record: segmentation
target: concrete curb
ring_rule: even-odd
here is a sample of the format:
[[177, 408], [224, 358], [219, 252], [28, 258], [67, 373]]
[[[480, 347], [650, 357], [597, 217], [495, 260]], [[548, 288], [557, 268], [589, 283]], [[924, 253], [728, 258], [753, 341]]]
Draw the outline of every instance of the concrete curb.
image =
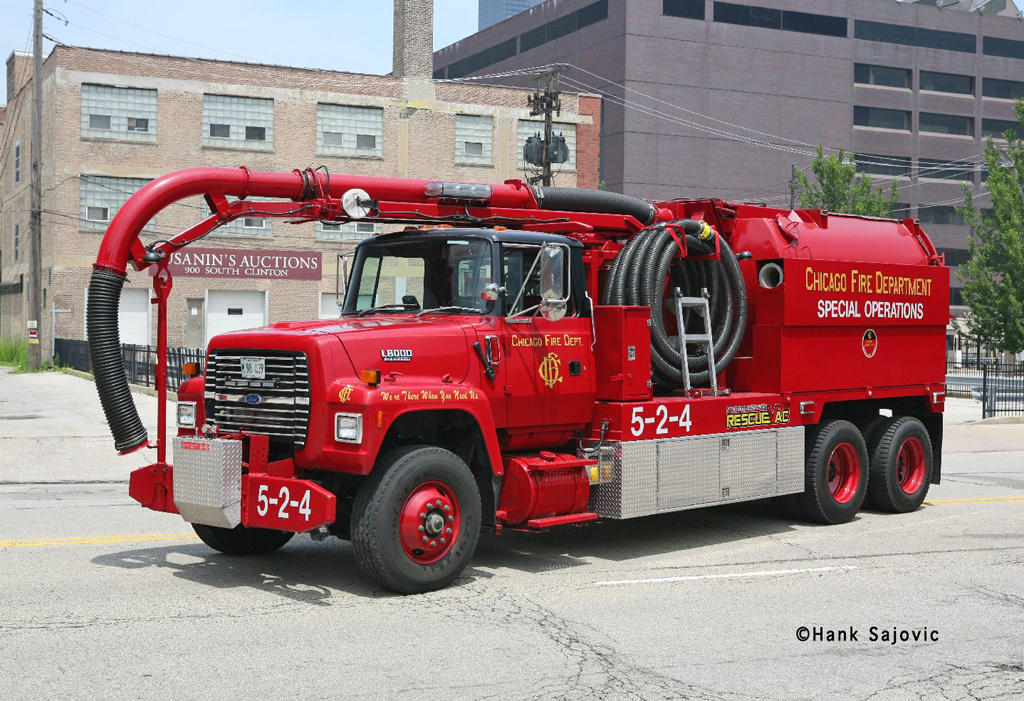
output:
[[995, 417], [969, 422], [969, 425], [1003, 425], [1024, 424], [1024, 416], [1002, 416], [1000, 417]]

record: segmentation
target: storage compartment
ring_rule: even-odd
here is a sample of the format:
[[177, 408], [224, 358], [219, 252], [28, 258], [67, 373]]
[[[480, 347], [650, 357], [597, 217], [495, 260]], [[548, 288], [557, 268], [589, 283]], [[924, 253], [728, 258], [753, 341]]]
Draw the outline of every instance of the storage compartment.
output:
[[630, 306], [595, 306], [596, 345], [595, 354], [597, 381], [597, 401], [631, 401], [646, 400], [652, 398], [652, 389], [650, 383], [651, 349], [649, 320], [651, 311], [648, 307]]

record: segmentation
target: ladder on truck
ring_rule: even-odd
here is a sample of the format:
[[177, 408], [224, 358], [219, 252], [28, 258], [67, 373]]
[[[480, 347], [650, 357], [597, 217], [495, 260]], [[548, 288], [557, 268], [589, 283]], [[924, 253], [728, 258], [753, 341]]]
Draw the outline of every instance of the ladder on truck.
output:
[[[675, 309], [678, 328], [680, 346], [681, 370], [685, 390], [688, 396], [693, 390], [688, 364], [688, 357], [687, 344], [705, 345], [707, 349], [711, 394], [715, 396], [720, 394], [717, 384], [717, 371], [714, 354], [714, 343], [708, 301], [709, 294], [706, 288], [701, 289], [701, 297], [684, 297], [679, 287], [675, 287], [674, 291]], [[704, 333], [694, 334], [687, 334], [685, 328], [684, 309], [693, 309], [704, 321]]]

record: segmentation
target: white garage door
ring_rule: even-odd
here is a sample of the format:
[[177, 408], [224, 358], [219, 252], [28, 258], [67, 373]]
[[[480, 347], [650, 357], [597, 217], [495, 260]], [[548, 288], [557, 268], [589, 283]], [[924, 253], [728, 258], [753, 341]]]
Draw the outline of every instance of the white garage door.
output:
[[265, 310], [265, 293], [260, 291], [227, 291], [209, 290], [206, 317], [206, 343], [215, 335], [231, 331], [260, 327], [266, 325]]
[[[338, 304], [338, 297], [334, 292], [320, 293], [320, 310], [319, 319], [336, 319], [340, 318], [340, 308]], [[342, 301], [345, 298], [341, 296]]]
[[119, 303], [119, 328], [121, 343], [126, 344], [150, 345], [150, 289], [124, 289]]
[[[119, 323], [119, 336], [121, 344], [150, 345], [151, 341], [151, 318], [150, 289], [131, 289], [125, 288], [122, 292], [119, 303], [118, 319]], [[85, 305], [88, 306], [88, 288], [85, 292]]]

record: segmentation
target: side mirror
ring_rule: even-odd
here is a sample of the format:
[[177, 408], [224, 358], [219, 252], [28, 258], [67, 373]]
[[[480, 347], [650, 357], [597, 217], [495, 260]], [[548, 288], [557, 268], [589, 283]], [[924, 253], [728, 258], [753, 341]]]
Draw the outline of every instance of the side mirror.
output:
[[495, 283], [488, 283], [485, 287], [481, 294], [481, 299], [488, 301], [495, 301], [506, 292], [505, 288], [499, 286]]
[[540, 314], [550, 321], [558, 321], [566, 315], [568, 298], [565, 285], [565, 264], [563, 247], [545, 244], [538, 254], [540, 258]]

